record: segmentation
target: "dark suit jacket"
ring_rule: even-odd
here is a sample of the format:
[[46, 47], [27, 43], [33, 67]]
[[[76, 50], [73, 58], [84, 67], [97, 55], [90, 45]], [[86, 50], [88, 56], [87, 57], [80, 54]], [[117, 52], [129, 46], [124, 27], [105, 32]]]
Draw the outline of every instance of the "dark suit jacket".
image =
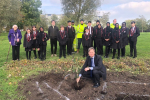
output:
[[54, 30], [52, 26], [50, 26], [48, 30], [48, 35], [50, 39], [54, 39], [57, 38], [57, 34], [59, 30], [57, 26], [54, 26]]
[[[104, 81], [105, 79], [106, 81], [106, 68], [103, 64], [101, 56], [97, 55], [95, 55], [94, 59], [95, 67], [93, 67], [93, 70], [98, 70], [102, 72], [100, 73], [102, 76]], [[91, 67], [91, 61], [90, 56], [88, 56], [80, 72], [80, 74], [83, 74], [85, 68], [87, 67]]]
[[33, 34], [30, 34], [30, 41], [27, 41], [27, 34], [24, 35], [24, 39], [23, 46], [26, 48], [32, 48], [33, 40]]
[[136, 30], [134, 34], [132, 35], [134, 36], [130, 36], [132, 26], [130, 29], [129, 32], [129, 40], [132, 41], [137, 41], [137, 38], [140, 34], [139, 28], [135, 26]]
[[60, 45], [66, 45], [68, 39], [68, 35], [67, 31], [64, 31], [63, 33], [64, 37], [62, 38], [61, 34], [60, 36], [61, 31], [60, 30], [57, 34], [57, 40], [58, 40]]

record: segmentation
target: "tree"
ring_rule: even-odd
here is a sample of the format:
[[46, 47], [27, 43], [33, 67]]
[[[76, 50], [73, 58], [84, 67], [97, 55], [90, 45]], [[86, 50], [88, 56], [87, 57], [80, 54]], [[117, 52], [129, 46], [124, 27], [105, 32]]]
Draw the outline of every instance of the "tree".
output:
[[37, 25], [37, 27], [38, 29], [41, 25], [43, 27], [45, 31], [48, 30], [48, 23], [49, 21], [47, 17], [46, 19], [46, 15], [40, 15], [40, 21]]
[[21, 14], [20, 10], [21, 4], [20, 0], [1, 0], [0, 3], [0, 32], [2, 28], [5, 27], [11, 28], [13, 24], [16, 24], [21, 18]]
[[109, 20], [109, 14], [111, 13], [107, 12], [109, 13], [103, 13], [103, 16], [101, 16], [100, 20], [103, 27], [103, 28], [106, 27], [106, 24]]
[[40, 0], [21, 0], [22, 4], [21, 10], [24, 14], [23, 13], [23, 18], [21, 22], [19, 23], [26, 26], [30, 26], [35, 25], [40, 22], [40, 13], [41, 15], [42, 11], [38, 9], [40, 8], [42, 4]]
[[65, 15], [70, 18], [74, 20], [75, 20], [75, 22], [79, 23], [79, 21], [81, 18], [85, 18], [85, 20], [88, 19], [92, 18], [95, 14], [97, 8], [100, 7], [101, 1], [102, 0], [61, 0], [62, 6], [63, 6], [62, 9]]

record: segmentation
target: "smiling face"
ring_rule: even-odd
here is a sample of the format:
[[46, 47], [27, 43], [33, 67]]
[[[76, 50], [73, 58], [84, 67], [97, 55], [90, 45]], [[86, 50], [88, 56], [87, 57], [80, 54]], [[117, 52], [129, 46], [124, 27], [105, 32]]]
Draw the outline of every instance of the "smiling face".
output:
[[135, 25], [135, 23], [132, 23], [131, 26], [134, 27]]
[[52, 21], [52, 26], [55, 26], [55, 21]]
[[17, 30], [17, 26], [15, 26], [13, 28], [15, 32]]
[[88, 26], [91, 26], [91, 23], [88, 23]]
[[31, 28], [34, 30], [32, 31], [36, 31], [36, 27]]
[[61, 27], [61, 31], [64, 31], [64, 27]]
[[121, 25], [124, 27], [127, 25], [124, 23]]
[[29, 28], [27, 31], [28, 35], [30, 32]]
[[68, 26], [71, 26], [71, 22], [70, 23], [69, 21]]
[[81, 25], [82, 24], [85, 22], [81, 21]]
[[107, 26], [110, 26], [109, 22], [108, 24], [107, 22]]
[[101, 25], [99, 23], [98, 28], [101, 28]]
[[95, 53], [95, 52], [92, 48], [88, 53], [91, 58], [94, 57]]
[[115, 18], [113, 21], [113, 24], [116, 24], [117, 22], [117, 20]]
[[40, 28], [40, 31], [43, 32], [44, 31], [43, 28]]
[[116, 28], [120, 27], [119, 26], [119, 24], [116, 24]]
[[89, 33], [89, 29], [84, 30], [87, 32], [85, 33]]

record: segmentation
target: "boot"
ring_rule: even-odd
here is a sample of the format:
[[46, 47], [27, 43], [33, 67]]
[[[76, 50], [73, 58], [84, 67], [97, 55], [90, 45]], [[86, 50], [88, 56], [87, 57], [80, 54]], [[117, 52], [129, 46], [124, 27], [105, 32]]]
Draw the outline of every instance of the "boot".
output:
[[77, 49], [77, 53], [79, 53], [79, 49]]

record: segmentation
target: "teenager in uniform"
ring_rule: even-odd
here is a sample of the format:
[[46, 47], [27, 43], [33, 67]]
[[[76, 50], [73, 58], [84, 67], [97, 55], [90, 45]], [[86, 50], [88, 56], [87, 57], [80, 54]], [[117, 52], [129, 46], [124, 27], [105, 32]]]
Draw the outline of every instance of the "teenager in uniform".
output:
[[40, 27], [39, 30], [40, 30], [39, 35], [39, 40], [40, 54], [40, 58], [41, 60], [45, 60], [46, 58], [46, 52], [47, 40], [49, 40], [48, 34], [44, 32], [44, 28], [42, 27]]
[[[51, 49], [51, 57], [56, 56], [58, 55], [56, 55], [57, 49], [57, 34], [59, 30], [57, 26], [55, 26], [55, 22], [53, 19], [52, 23], [52, 27], [51, 25], [48, 30], [48, 34], [50, 39]], [[55, 46], [55, 49], [52, 47]]]
[[117, 22], [115, 26], [115, 27], [112, 32], [112, 43], [111, 47], [113, 48], [113, 55], [112, 59], [116, 58], [115, 57], [116, 49], [118, 49], [118, 55], [117, 59], [120, 59], [120, 50], [122, 47], [122, 36], [121, 32], [119, 28], [119, 24]]
[[103, 57], [108, 58], [109, 53], [110, 49], [111, 41], [112, 32], [112, 28], [110, 28], [110, 22], [107, 22], [106, 25], [106, 27], [103, 31], [104, 43], [103, 43], [105, 46], [105, 56]]
[[97, 54], [99, 55], [103, 55], [103, 30], [100, 23], [99, 25], [98, 23], [98, 27], [95, 29], [94, 34], [94, 38], [96, 42], [97, 50]]
[[66, 57], [66, 46], [68, 38], [68, 34], [67, 31], [64, 30], [64, 26], [61, 26], [61, 30], [57, 33], [57, 39], [59, 42], [60, 49], [59, 54], [59, 58], [63, 57], [62, 56], [62, 52], [65, 59]]
[[121, 29], [122, 39], [122, 43], [121, 56], [124, 57], [125, 57], [125, 46], [128, 45], [128, 38], [129, 30], [126, 26], [126, 22], [123, 22], [122, 25]]
[[[31, 60], [31, 54], [33, 41], [33, 34], [31, 34], [31, 30], [29, 29], [28, 28], [24, 36], [24, 40], [23, 45], [25, 49], [26, 53], [26, 57], [27, 59]], [[28, 53], [29, 53], [29, 54], [28, 55]]]
[[[140, 34], [139, 28], [135, 25], [135, 21], [133, 21], [132, 20], [131, 25], [132, 26], [129, 31], [129, 35], [130, 49], [130, 57], [136, 58], [137, 56], [136, 43], [137, 45], [137, 38]], [[133, 49], [134, 51], [134, 57], [133, 54]]]
[[89, 26], [85, 27], [84, 32], [84, 34], [87, 27], [89, 30], [89, 34], [90, 34], [92, 39], [91, 43], [91, 47], [93, 47], [93, 39], [94, 37], [93, 36], [94, 32], [93, 34], [94, 30], [94, 29], [91, 25], [91, 21], [88, 21], [88, 25]]
[[83, 57], [87, 57], [88, 55], [88, 50], [91, 46], [91, 44], [92, 38], [90, 33], [89, 32], [89, 28], [87, 28], [86, 27], [85, 32], [82, 36], [82, 40], [83, 50]]
[[75, 31], [74, 27], [71, 26], [71, 21], [68, 21], [68, 25], [69, 26], [65, 27], [65, 32], [66, 30], [68, 35], [67, 46], [67, 53], [68, 55], [72, 55], [73, 41], [75, 38]]
[[[38, 48], [38, 36], [39, 32], [37, 31], [36, 26], [32, 26], [32, 32], [31, 32], [33, 35], [33, 43], [32, 47], [35, 58], [36, 59], [37, 58], [36, 49], [37, 48]], [[38, 55], [40, 55], [40, 51], [38, 50]]]

